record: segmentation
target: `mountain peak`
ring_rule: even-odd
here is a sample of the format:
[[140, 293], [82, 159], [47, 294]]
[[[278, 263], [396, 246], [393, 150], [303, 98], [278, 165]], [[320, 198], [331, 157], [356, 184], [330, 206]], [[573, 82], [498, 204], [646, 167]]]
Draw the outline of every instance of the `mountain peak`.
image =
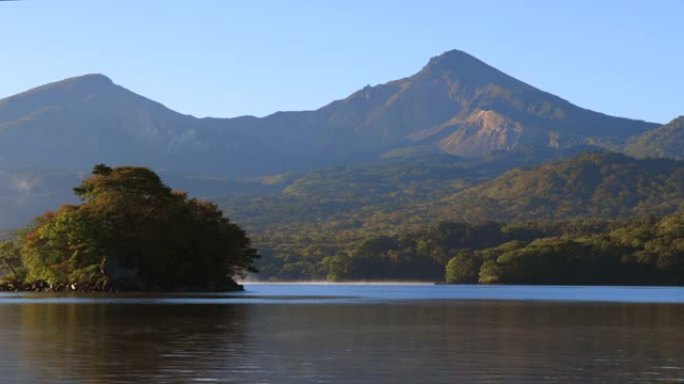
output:
[[69, 86], [73, 85], [91, 87], [95, 87], [110, 86], [114, 84], [112, 80], [108, 77], [102, 74], [96, 73], [92, 73], [79, 76], [68, 78], [52, 84], [57, 85], [62, 85]]
[[103, 74], [97, 73], [91, 73], [67, 79], [64, 81], [74, 80], [72, 81], [89, 82], [96, 82], [109, 84], [113, 83], [111, 79]]
[[463, 51], [457, 49], [453, 49], [445, 52], [437, 56], [432, 57], [427, 65], [433, 64], [433, 65], [441, 63], [450, 62], [460, 62], [471, 61], [480, 62], [477, 58]]
[[63, 95], [65, 92], [70, 94], [77, 93], [77, 94], [98, 92], [104, 89], [109, 89], [116, 86], [111, 79], [102, 74], [93, 73], [65, 79], [40, 86], [29, 90], [14, 96], [11, 96], [3, 100], [14, 98], [34, 97], [37, 95], [49, 96], [58, 94]]
[[463, 51], [454, 49], [443, 53], [442, 54], [431, 58], [425, 68], [445, 70], [464, 70], [484, 67], [494, 69], [475, 57]]
[[440, 76], [447, 72], [451, 77], [458, 78], [472, 84], [497, 83], [501, 86], [519, 88], [530, 88], [530, 86], [502, 72], [471, 55], [463, 51], [454, 49], [437, 56], [431, 58], [430, 60], [420, 73], [424, 74]]

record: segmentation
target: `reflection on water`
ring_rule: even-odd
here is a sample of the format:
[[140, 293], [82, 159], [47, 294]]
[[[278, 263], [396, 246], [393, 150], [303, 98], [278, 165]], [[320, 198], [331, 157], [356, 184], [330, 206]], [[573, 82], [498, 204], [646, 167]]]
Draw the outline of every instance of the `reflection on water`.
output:
[[226, 360], [238, 355], [244, 339], [244, 312], [232, 306], [133, 305], [77, 304], [37, 305], [0, 305], [0, 346], [0, 369], [3, 381], [28, 383], [53, 382], [91, 383], [134, 382], [169, 382], [183, 377], [194, 378], [215, 374], [224, 369]]
[[176, 304], [170, 299], [162, 303], [110, 303], [93, 300], [81, 303], [37, 303], [8, 301], [0, 305], [0, 381], [10, 383], [150, 383], [155, 382], [288, 383], [330, 382], [343, 383], [623, 383], [684, 382], [684, 306], [677, 304], [594, 303], [499, 301], [427, 301], [276, 304], [208, 302], [190, 305], [187, 297]]

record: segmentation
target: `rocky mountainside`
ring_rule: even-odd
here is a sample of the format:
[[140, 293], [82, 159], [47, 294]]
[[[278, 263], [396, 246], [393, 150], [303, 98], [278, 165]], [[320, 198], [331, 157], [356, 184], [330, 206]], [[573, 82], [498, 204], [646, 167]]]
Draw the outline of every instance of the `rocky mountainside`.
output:
[[410, 77], [374, 87], [367, 87], [344, 100], [333, 103], [316, 112], [338, 130], [352, 130], [369, 142], [394, 146], [416, 143], [429, 144], [451, 154], [469, 157], [482, 157], [496, 150], [510, 150], [521, 144], [554, 147], [565, 147], [580, 144], [622, 143], [628, 136], [653, 128], [653, 124], [612, 117], [577, 107], [560, 98], [537, 89], [513, 78], [461, 51], [450, 51], [432, 59], [422, 70]]
[[560, 98], [537, 89], [509, 76], [463, 52], [454, 50], [433, 58], [418, 73], [406, 78], [375, 86], [368, 86], [346, 98], [332, 103], [316, 111], [279, 113], [260, 119], [249, 119], [249, 129], [240, 132], [255, 134], [259, 139], [272, 142], [297, 151], [317, 151], [340, 155], [350, 150], [375, 153], [403, 147], [425, 146], [434, 150], [465, 157], [483, 157], [494, 151], [509, 151], [520, 145], [560, 148], [583, 144], [619, 148], [629, 137], [657, 127], [655, 124], [609, 116], [580, 108]]

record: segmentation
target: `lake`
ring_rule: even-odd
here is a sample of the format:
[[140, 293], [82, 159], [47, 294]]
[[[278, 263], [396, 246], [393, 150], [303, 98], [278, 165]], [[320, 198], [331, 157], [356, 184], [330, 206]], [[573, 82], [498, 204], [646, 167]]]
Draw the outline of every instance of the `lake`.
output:
[[247, 284], [247, 292], [219, 294], [122, 295], [6, 293], [0, 295], [0, 383], [446, 383], [684, 383], [684, 288], [479, 286], [444, 286], [421, 284]]

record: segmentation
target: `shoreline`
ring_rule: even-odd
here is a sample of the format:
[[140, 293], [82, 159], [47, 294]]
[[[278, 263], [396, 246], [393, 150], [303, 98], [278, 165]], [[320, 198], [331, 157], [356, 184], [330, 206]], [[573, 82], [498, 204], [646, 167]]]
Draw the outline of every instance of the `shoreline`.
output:
[[43, 281], [28, 283], [13, 281], [15, 282], [6, 282], [0, 283], [0, 292], [33, 293], [173, 293], [196, 292], [210, 292], [214, 293], [229, 292], [240, 292], [245, 290], [243, 284], [235, 283], [228, 287], [222, 287], [225, 289], [207, 289], [205, 286], [204, 289], [188, 289], [188, 287], [180, 287], [172, 290], [152, 289], [136, 290], [126, 289], [106, 288], [98, 287], [92, 284], [75, 283], [69, 284], [49, 284]]

